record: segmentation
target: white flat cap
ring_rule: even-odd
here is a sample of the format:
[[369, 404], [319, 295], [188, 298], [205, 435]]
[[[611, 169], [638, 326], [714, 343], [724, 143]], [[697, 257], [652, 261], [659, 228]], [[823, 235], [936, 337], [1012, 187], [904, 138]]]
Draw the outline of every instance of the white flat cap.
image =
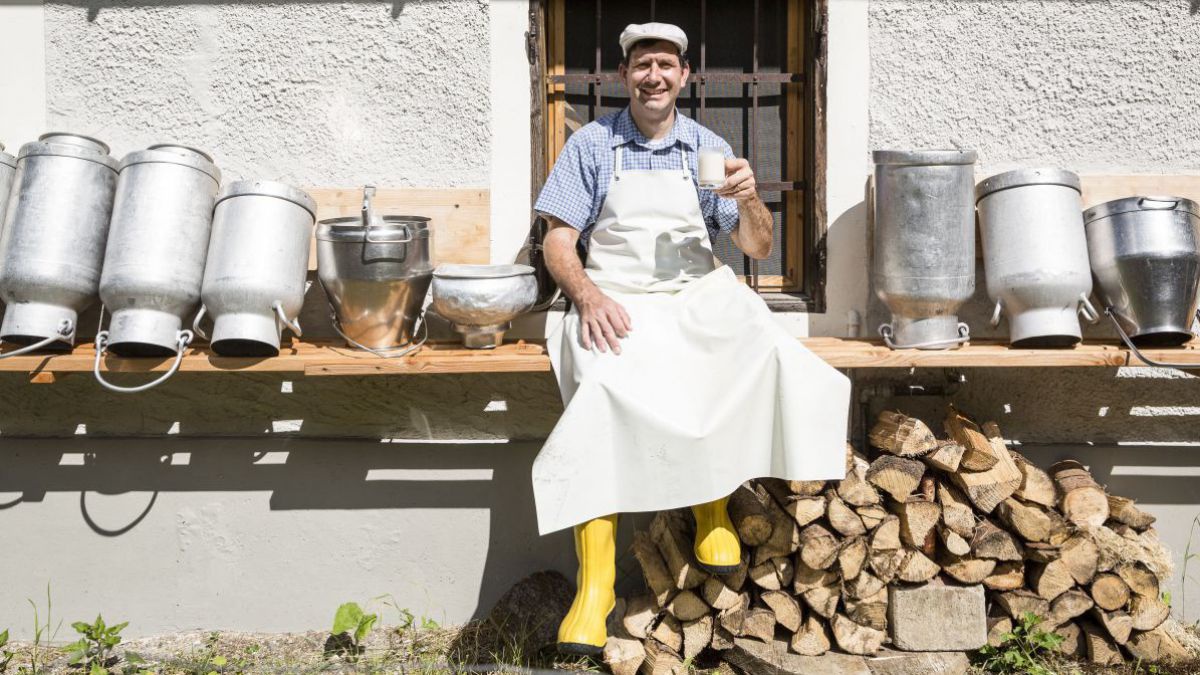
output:
[[638, 41], [647, 40], [663, 40], [674, 44], [678, 47], [681, 54], [687, 52], [688, 40], [684, 31], [676, 25], [664, 23], [652, 22], [641, 24], [628, 24], [619, 37], [619, 41], [624, 56], [628, 55], [629, 48]]

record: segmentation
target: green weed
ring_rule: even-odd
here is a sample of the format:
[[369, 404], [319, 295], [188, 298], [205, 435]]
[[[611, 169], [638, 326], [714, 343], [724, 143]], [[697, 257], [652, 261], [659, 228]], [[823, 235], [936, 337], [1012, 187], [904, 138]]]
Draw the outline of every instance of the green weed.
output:
[[365, 640], [380, 617], [376, 613], [367, 614], [356, 602], [347, 602], [338, 607], [325, 648], [325, 656], [339, 656], [352, 663], [357, 662], [360, 656], [366, 652]]
[[1044, 656], [1058, 647], [1065, 638], [1054, 633], [1041, 630], [1039, 626], [1042, 620], [1039, 616], [1026, 612], [1012, 631], [1004, 634], [999, 647], [985, 646], [978, 653], [984, 660], [980, 666], [989, 672], [1006, 675], [1057, 675], [1044, 664]]

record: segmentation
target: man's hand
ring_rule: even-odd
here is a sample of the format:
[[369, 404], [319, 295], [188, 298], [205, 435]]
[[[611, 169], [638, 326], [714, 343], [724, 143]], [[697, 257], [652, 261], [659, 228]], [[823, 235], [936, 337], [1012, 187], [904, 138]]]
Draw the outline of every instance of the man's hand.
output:
[[593, 343], [602, 352], [606, 352], [610, 348], [615, 355], [621, 354], [620, 341], [628, 335], [632, 327], [631, 320], [624, 307], [598, 289], [594, 293], [590, 293], [577, 303], [580, 317], [581, 342], [584, 348], [591, 351]]
[[715, 191], [719, 196], [736, 200], [742, 202], [757, 197], [756, 179], [748, 161], [743, 158], [725, 159], [725, 168], [726, 178], [724, 184]]

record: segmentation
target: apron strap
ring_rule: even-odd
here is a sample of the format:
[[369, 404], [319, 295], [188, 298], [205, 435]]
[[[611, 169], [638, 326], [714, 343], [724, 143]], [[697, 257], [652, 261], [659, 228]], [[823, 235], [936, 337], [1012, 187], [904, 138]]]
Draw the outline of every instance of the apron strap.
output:
[[613, 178], [615, 181], [619, 181], [623, 172], [622, 155], [622, 146], [618, 145], [615, 149], [614, 162]]
[[682, 167], [682, 176], [684, 180], [691, 180], [691, 174], [687, 151], [683, 143], [679, 143]]

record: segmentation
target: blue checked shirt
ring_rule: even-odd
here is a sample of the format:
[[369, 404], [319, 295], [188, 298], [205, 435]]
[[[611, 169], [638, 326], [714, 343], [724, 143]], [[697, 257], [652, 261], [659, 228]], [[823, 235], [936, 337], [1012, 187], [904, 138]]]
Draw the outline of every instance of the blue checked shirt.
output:
[[[607, 195], [614, 170], [614, 148], [623, 146], [623, 168], [627, 170], [682, 170], [679, 145], [685, 147], [694, 184], [698, 173], [698, 150], [702, 147], [721, 147], [727, 159], [734, 157], [731, 147], [723, 138], [676, 110], [676, 121], [666, 138], [656, 141], [648, 140], [635, 125], [627, 107], [621, 111], [604, 116], [584, 126], [569, 137], [540, 194], [534, 208], [540, 214], [556, 217], [581, 232], [580, 243], [584, 250]], [[711, 239], [720, 231], [731, 232], [738, 224], [738, 208], [735, 200], [718, 197], [713, 191], [697, 189], [700, 205]]]

